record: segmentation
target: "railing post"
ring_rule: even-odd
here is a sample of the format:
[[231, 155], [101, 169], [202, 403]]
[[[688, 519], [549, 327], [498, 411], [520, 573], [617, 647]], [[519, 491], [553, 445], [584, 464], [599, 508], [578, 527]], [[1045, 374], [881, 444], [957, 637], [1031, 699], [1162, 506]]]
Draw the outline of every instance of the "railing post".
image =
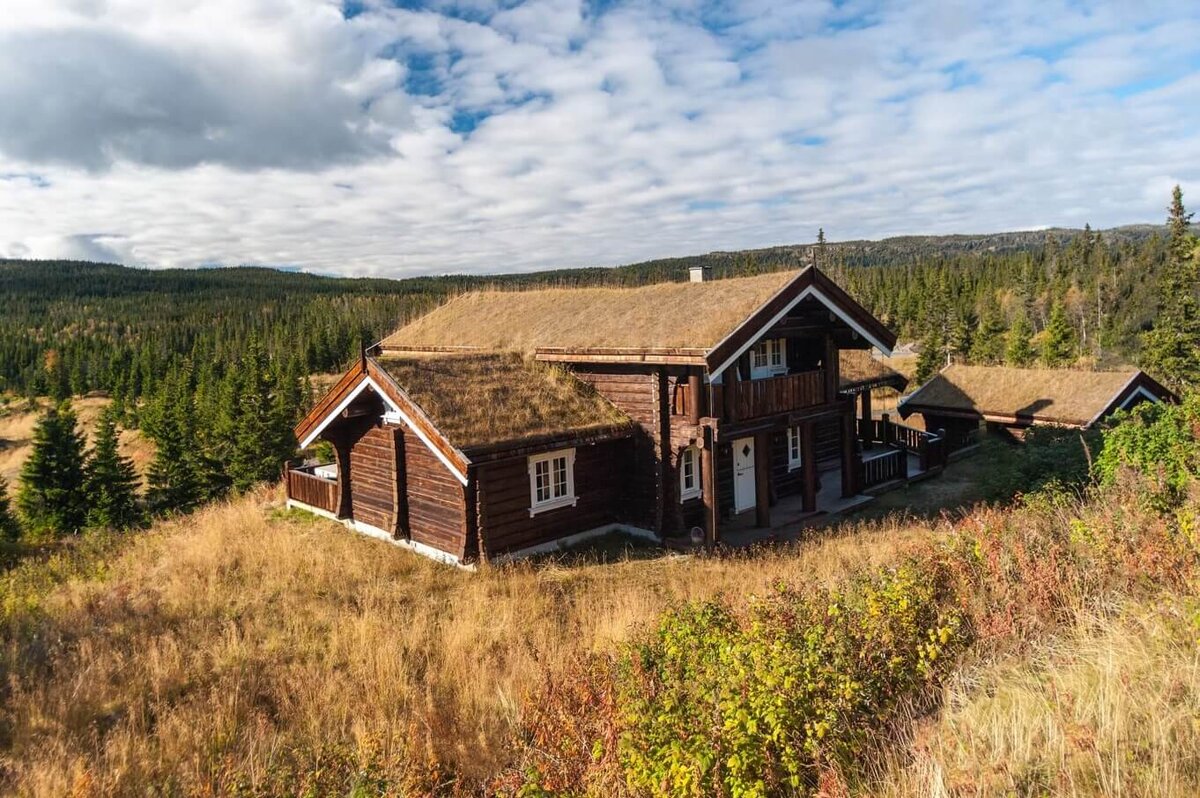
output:
[[881, 437], [883, 445], [886, 446], [891, 443], [891, 433], [890, 414], [884, 412], [881, 417]]

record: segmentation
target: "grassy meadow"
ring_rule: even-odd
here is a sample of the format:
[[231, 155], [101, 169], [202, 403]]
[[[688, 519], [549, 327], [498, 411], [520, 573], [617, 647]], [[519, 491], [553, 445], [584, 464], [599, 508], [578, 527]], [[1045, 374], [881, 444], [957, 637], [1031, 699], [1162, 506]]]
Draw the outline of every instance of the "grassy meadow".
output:
[[[1005, 507], [976, 504], [976, 487], [1001, 460], [978, 455], [953, 466], [961, 512], [916, 518], [948, 495], [936, 479], [900, 492], [868, 514], [834, 523], [797, 544], [704, 556], [610, 547], [465, 573], [284, 507], [280, 488], [266, 488], [131, 535], [88, 535], [30, 554], [0, 576], [0, 792], [32, 796], [585, 796], [1101, 796], [1193, 796], [1200, 789], [1200, 491], [1129, 471], [1102, 488], [1048, 489]], [[1193, 463], [1200, 449], [1184, 424], [1179, 462]]]

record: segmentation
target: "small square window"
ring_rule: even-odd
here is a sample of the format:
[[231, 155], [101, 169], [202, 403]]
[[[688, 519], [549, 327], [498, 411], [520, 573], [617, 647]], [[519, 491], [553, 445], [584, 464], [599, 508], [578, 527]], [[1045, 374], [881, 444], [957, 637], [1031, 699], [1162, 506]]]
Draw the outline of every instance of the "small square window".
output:
[[529, 467], [531, 500], [530, 513], [531, 517], [540, 512], [566, 506], [575, 506], [577, 499], [575, 494], [573, 469], [575, 457], [575, 449], [568, 449], [529, 457]]

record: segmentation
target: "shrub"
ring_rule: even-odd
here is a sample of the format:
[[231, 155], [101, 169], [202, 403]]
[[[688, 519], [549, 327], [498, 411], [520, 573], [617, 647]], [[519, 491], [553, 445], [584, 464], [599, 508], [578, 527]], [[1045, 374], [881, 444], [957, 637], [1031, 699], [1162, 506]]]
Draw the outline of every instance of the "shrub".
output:
[[1104, 448], [1097, 459], [1094, 470], [1100, 484], [1110, 486], [1116, 483], [1123, 471], [1133, 470], [1146, 479], [1149, 490], [1147, 498], [1153, 507], [1160, 510], [1175, 506], [1181, 502], [1188, 485], [1200, 472], [1200, 447], [1196, 446], [1200, 430], [1200, 395], [1191, 394], [1179, 405], [1144, 403], [1127, 412], [1120, 412], [1113, 417], [1111, 426], [1104, 431]]
[[704, 795], [765, 796], [815, 787], [824, 769], [853, 773], [859, 754], [879, 738], [877, 733], [944, 673], [966, 640], [960, 616], [943, 610], [945, 579], [913, 561], [892, 571], [853, 580], [841, 589], [796, 592], [783, 589], [765, 600], [755, 601], [741, 617], [720, 601], [688, 605], [666, 615], [652, 636], [626, 653], [618, 686], [621, 720], [627, 731], [621, 737], [620, 758], [630, 788], [636, 793], [663, 796]]

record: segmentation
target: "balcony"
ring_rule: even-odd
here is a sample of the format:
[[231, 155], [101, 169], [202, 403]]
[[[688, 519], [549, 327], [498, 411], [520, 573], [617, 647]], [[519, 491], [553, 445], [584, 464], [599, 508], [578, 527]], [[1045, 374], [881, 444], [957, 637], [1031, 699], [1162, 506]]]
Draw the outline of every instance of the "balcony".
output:
[[754, 419], [826, 404], [826, 373], [822, 368], [778, 377], [744, 381], [730, 381], [723, 384], [712, 385], [713, 415], [726, 423]]

